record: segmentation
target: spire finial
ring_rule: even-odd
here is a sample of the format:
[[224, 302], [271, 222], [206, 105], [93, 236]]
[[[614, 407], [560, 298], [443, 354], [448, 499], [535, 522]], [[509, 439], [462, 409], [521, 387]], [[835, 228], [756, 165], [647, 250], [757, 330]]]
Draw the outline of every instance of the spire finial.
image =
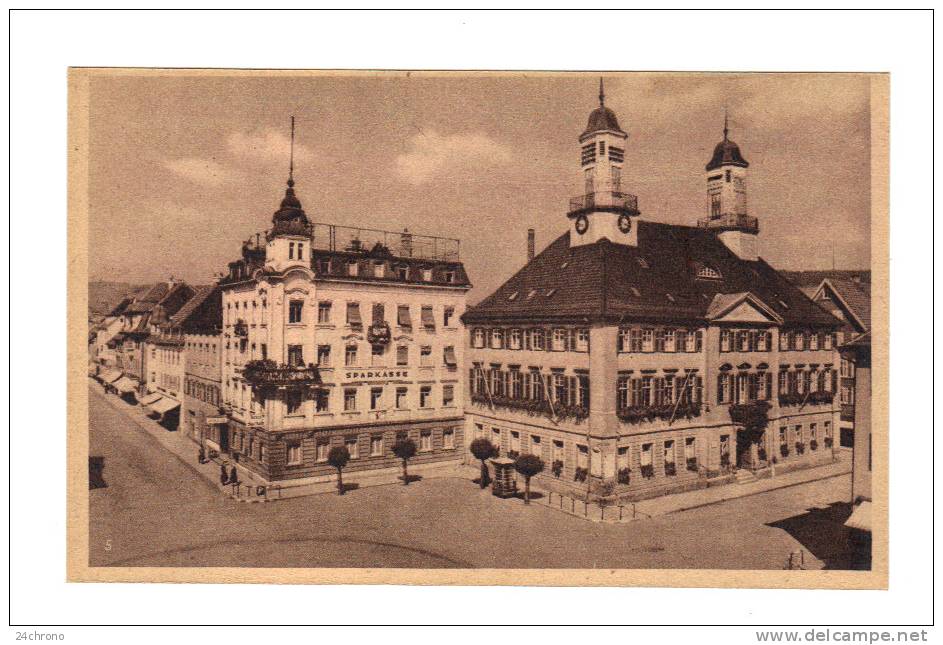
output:
[[604, 100], [605, 96], [604, 92], [603, 79], [601, 76], [600, 78], [599, 95], [600, 107], [604, 107]]
[[293, 156], [294, 144], [295, 122], [295, 118], [292, 114], [291, 118], [290, 151], [290, 164], [288, 184], [289, 187], [293, 187], [294, 183], [293, 178]]
[[724, 111], [724, 131], [723, 129], [724, 137], [724, 141], [728, 141], [728, 113], [726, 105]]

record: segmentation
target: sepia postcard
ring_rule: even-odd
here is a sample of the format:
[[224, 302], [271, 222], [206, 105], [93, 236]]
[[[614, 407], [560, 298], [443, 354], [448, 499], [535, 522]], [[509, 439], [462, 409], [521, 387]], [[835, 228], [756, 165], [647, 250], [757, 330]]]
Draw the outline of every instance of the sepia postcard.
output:
[[887, 588], [888, 160], [889, 75], [857, 73], [476, 72], [73, 68], [69, 74], [69, 581], [822, 588]]

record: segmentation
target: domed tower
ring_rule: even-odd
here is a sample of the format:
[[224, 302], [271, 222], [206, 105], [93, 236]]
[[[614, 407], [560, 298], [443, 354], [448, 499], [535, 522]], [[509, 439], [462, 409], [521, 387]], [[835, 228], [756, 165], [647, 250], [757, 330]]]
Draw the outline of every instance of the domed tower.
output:
[[599, 106], [590, 113], [586, 128], [579, 138], [583, 194], [570, 199], [568, 217], [571, 221], [570, 245], [575, 246], [594, 243], [605, 237], [612, 242], [635, 246], [637, 242], [637, 229], [632, 219], [639, 215], [637, 198], [633, 195], [623, 192], [622, 172], [624, 161], [625, 146], [628, 136], [621, 128], [614, 112], [606, 106], [603, 82], [600, 78]]
[[272, 228], [267, 232], [266, 264], [280, 271], [294, 265], [310, 266], [312, 227], [294, 190], [293, 164], [294, 117], [292, 117], [291, 133], [292, 149], [289, 173], [285, 195], [278, 209], [272, 217]]
[[705, 167], [707, 188], [707, 217], [699, 221], [699, 226], [717, 231], [720, 239], [741, 259], [757, 260], [756, 238], [758, 233], [758, 219], [748, 216], [747, 209], [746, 178], [749, 164], [743, 156], [738, 145], [729, 138], [728, 120], [725, 112], [723, 140], [715, 146], [712, 157]]

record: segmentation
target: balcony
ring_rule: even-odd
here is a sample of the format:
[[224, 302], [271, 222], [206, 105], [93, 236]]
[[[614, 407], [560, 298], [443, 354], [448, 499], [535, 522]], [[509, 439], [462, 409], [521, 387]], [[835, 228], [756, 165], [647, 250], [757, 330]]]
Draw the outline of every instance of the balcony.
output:
[[759, 232], [758, 222], [758, 218], [745, 215], [746, 214], [727, 214], [725, 215], [718, 215], [698, 220], [698, 227], [702, 228], [732, 230], [739, 230], [755, 234]]
[[300, 366], [279, 365], [270, 360], [254, 360], [246, 363], [242, 370], [242, 378], [253, 387], [265, 388], [295, 385], [306, 385], [321, 384], [319, 369], [314, 365]]
[[768, 412], [771, 406], [767, 401], [756, 401], [752, 402], [730, 405], [729, 412], [731, 421], [750, 429], [761, 429], [767, 426], [768, 420]]
[[602, 210], [623, 212], [634, 215], [638, 214], [638, 200], [637, 196], [627, 193], [615, 191], [596, 191], [571, 198], [569, 202], [568, 214], [573, 215], [587, 211]]

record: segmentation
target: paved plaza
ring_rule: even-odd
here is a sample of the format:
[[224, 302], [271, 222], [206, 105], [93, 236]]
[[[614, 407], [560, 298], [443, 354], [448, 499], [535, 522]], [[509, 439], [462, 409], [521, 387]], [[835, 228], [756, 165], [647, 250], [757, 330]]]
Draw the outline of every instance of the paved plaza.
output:
[[847, 516], [849, 475], [841, 475], [626, 524], [589, 522], [536, 503], [526, 506], [519, 500], [501, 500], [480, 489], [471, 480], [457, 477], [428, 479], [405, 486], [392, 484], [354, 490], [344, 496], [321, 494], [264, 504], [244, 504], [229, 498], [188, 463], [172, 453], [133, 420], [130, 404], [111, 399], [90, 383], [90, 456], [103, 458], [103, 486], [90, 491], [90, 565], [107, 566], [409, 567], [414, 568], [682, 568], [781, 569], [792, 552], [804, 549], [806, 569], [846, 567], [846, 533], [840, 522]]

